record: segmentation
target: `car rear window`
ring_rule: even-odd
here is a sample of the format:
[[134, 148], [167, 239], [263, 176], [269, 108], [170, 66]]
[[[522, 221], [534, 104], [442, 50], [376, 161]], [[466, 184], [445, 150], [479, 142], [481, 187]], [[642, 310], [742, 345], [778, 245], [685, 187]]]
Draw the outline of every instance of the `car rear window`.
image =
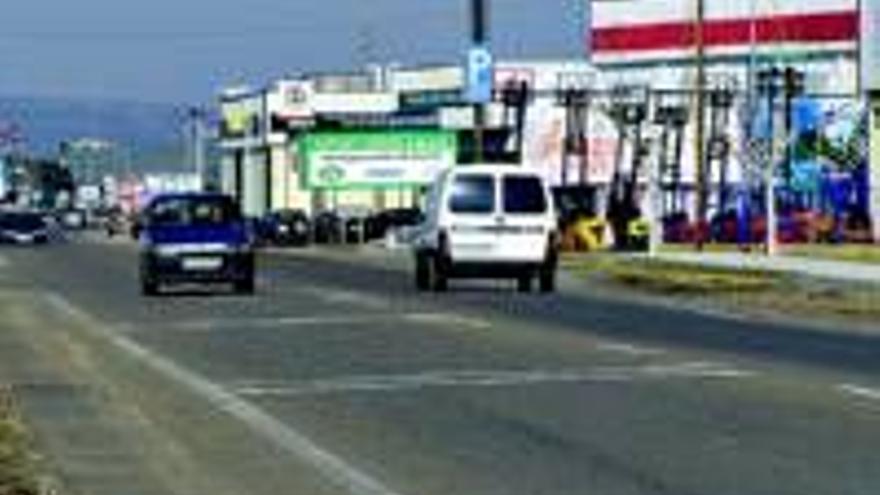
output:
[[36, 214], [18, 213], [13, 213], [11, 214], [3, 214], [0, 218], [0, 227], [8, 229], [24, 230], [28, 231], [39, 230], [45, 228], [45, 222], [41, 216]]
[[150, 223], [156, 225], [172, 225], [183, 226], [206, 225], [220, 225], [239, 220], [241, 215], [234, 203], [229, 198], [173, 198], [159, 201], [152, 206], [149, 216]]
[[495, 195], [494, 180], [492, 176], [486, 175], [467, 175], [457, 177], [453, 182], [449, 206], [451, 211], [455, 213], [467, 213], [473, 214], [488, 213], [492, 213], [495, 208]]
[[514, 214], [541, 214], [546, 212], [547, 208], [547, 202], [545, 193], [541, 181], [536, 177], [506, 177], [503, 179], [504, 201], [504, 212]]

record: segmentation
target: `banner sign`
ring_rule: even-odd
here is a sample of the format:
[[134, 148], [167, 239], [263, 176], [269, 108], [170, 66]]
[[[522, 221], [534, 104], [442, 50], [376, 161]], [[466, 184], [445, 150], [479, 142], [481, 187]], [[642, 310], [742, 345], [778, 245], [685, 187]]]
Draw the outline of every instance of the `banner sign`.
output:
[[382, 131], [315, 132], [306, 135], [299, 140], [299, 154], [304, 171], [302, 175], [305, 189], [375, 189], [427, 185], [442, 171], [453, 166], [457, 158], [457, 138], [454, 132], [427, 130], [392, 130]]

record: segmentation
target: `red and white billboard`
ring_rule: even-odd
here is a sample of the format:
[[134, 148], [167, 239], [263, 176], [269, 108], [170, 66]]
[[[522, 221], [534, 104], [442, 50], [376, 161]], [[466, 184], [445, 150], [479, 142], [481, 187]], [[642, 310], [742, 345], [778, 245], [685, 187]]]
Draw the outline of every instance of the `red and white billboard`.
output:
[[[826, 51], [855, 53], [858, 39], [859, 25], [858, 0], [704, 0], [705, 20], [703, 26], [703, 38], [708, 56], [746, 54], [753, 43], [762, 50]], [[592, 0], [590, 48], [595, 63], [673, 60], [693, 56], [697, 38], [697, 0]]]

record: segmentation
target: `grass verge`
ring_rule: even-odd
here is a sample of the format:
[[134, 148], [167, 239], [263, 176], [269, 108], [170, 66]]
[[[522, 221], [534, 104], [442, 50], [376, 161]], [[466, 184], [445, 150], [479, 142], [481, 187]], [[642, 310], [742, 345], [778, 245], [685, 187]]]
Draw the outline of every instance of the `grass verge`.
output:
[[623, 289], [654, 295], [720, 304], [730, 308], [752, 313], [789, 315], [801, 318], [819, 318], [873, 324], [880, 322], [880, 287], [829, 283], [802, 279], [771, 272], [700, 267], [691, 265], [631, 258], [612, 254], [596, 254], [565, 259], [563, 265], [575, 274], [614, 288]]
[[40, 459], [33, 449], [32, 439], [14, 402], [11, 391], [6, 388], [0, 387], [0, 495], [42, 495], [47, 492], [40, 468]]

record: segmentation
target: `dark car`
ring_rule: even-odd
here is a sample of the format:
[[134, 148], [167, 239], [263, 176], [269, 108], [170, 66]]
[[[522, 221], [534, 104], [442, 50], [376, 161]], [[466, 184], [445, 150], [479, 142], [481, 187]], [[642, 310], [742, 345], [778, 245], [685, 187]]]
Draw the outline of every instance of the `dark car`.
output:
[[315, 215], [313, 222], [313, 229], [314, 241], [319, 244], [331, 244], [340, 243], [343, 238], [343, 220], [340, 215], [333, 211], [323, 211]]
[[310, 242], [311, 234], [311, 223], [306, 213], [301, 210], [282, 210], [269, 213], [257, 222], [257, 229], [259, 238], [264, 244], [280, 246], [305, 246]]
[[2, 212], [0, 215], [0, 243], [6, 244], [27, 245], [46, 244], [49, 240], [49, 227], [45, 219], [42, 214], [35, 212]]
[[249, 232], [238, 205], [230, 196], [213, 193], [188, 193], [158, 196], [143, 211], [141, 233], [141, 285], [144, 295], [154, 295], [164, 284], [229, 282], [233, 284], [237, 293], [252, 293], [254, 289], [254, 252]]
[[418, 225], [422, 222], [423, 216], [420, 210], [416, 208], [397, 208], [382, 211], [368, 218], [365, 227], [367, 240], [383, 239], [391, 232], [406, 227], [414, 227]]

